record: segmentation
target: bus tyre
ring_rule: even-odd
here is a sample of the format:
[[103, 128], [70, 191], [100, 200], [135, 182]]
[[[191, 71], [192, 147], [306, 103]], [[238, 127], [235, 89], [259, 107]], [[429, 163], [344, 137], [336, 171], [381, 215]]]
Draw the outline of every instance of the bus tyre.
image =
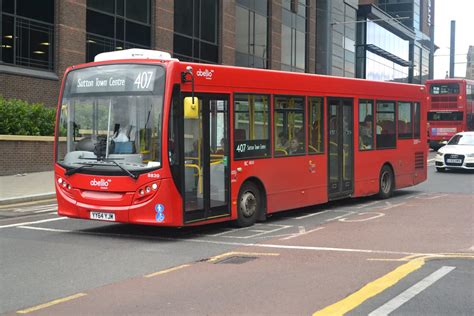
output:
[[441, 167], [436, 167], [437, 172], [443, 172], [447, 169]]
[[392, 196], [392, 195], [394, 188], [394, 176], [392, 170], [389, 166], [385, 165], [382, 169], [380, 173], [379, 184], [379, 190], [378, 197], [382, 199], [386, 199]]
[[259, 190], [255, 184], [251, 182], [245, 182], [241, 188], [239, 193], [237, 209], [238, 217], [235, 224], [239, 227], [247, 227], [253, 225], [256, 221], [260, 210], [262, 206], [262, 202]]

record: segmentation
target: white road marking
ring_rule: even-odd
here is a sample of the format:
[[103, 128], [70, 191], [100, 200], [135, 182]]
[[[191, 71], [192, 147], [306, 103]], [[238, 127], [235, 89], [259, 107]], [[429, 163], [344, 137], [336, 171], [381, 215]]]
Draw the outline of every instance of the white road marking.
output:
[[6, 225], [0, 226], [0, 229], [4, 228], [8, 228], [22, 226], [36, 224], [50, 222], [68, 219], [65, 217], [57, 217], [59, 218], [54, 218], [42, 220], [30, 222], [25, 222], [13, 224]]
[[344, 222], [350, 222], [348, 223], [355, 222], [362, 222], [372, 220], [380, 217], [385, 216], [385, 214], [380, 212], [363, 212], [361, 213], [360, 213], [355, 214], [359, 216], [361, 215], [372, 214], [376, 214], [367, 218], [357, 219], [349, 219], [346, 217], [339, 219], [339, 221]]
[[43, 231], [55, 232], [70, 233], [75, 231], [69, 230], [58, 229], [46, 228], [30, 226], [18, 226], [18, 228], [34, 230]]
[[299, 233], [296, 233], [291, 235], [287, 237], [282, 238], [279, 240], [288, 240], [293, 238], [302, 236], [310, 233], [324, 229], [326, 227], [318, 227], [312, 230], [306, 231], [304, 227], [300, 226]]
[[49, 205], [31, 206], [23, 208], [17, 208], [13, 209], [13, 212], [18, 212], [22, 213], [27, 212], [32, 212], [37, 213], [35, 212], [47, 209], [51, 210], [53, 209], [57, 209], [57, 204], [47, 204]]
[[380, 201], [375, 201], [368, 203], [360, 205], [361, 206], [355, 207], [358, 209], [364, 208], [370, 206], [374, 205], [378, 203], [380, 203]]
[[101, 236], [111, 236], [123, 238], [125, 237], [130, 238], [143, 238], [153, 240], [169, 240], [173, 241], [180, 240], [198, 243], [204, 243], [235, 246], [250, 247], [278, 249], [295, 250], [322, 251], [340, 252], [359, 253], [382, 254], [404, 255], [407, 256], [411, 255], [422, 256], [436, 256], [436, 253], [420, 253], [401, 251], [379, 250], [342, 248], [310, 246], [293, 246], [289, 245], [267, 244], [236, 242], [201, 239], [174, 238], [150, 236], [140, 236], [128, 234], [103, 233], [84, 231], [65, 230], [27, 226], [28, 225], [57, 220], [68, 219], [64, 217], [61, 218], [56, 218], [52, 219], [27, 223], [21, 223], [10, 225], [0, 226], [0, 228], [7, 227], [13, 227], [36, 230], [55, 232]]
[[325, 222], [328, 222], [341, 219], [342, 218], [346, 217], [353, 214], [356, 214], [356, 212], [352, 211], [339, 211], [335, 210], [335, 212], [344, 212], [347, 214], [342, 215], [332, 218], [325, 220]]
[[57, 207], [53, 207], [55, 208], [51, 208], [40, 210], [35, 211], [32, 213], [42, 213], [54, 211], [57, 211]]
[[380, 209], [383, 210], [388, 210], [405, 204], [405, 202], [404, 202], [397, 204], [393, 204], [390, 202], [385, 202], [386, 206]]
[[305, 215], [293, 218], [296, 219], [303, 219], [318, 215], [320, 215], [331, 211], [329, 210], [324, 210], [324, 211], [313, 213], [312, 213]]
[[383, 316], [387, 315], [395, 310], [407, 302], [440, 279], [450, 272], [456, 267], [444, 266], [442, 267], [425, 278], [412, 286], [394, 298], [378, 308], [369, 314], [369, 316]]
[[447, 196], [447, 194], [441, 194], [432, 196], [424, 197], [415, 197], [418, 199], [426, 200], [430, 200], [439, 198]]
[[427, 162], [430, 162], [435, 161], [436, 158], [431, 158], [433, 159], [428, 159]]

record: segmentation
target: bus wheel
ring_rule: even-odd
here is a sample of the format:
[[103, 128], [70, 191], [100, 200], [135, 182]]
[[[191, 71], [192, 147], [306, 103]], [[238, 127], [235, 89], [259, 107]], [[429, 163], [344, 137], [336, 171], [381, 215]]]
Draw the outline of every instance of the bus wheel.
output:
[[245, 182], [241, 188], [239, 193], [238, 204], [238, 217], [235, 224], [239, 227], [247, 227], [252, 225], [256, 222], [262, 203], [260, 193], [257, 187], [254, 183], [250, 182]]
[[437, 172], [443, 172], [447, 169], [441, 167], [436, 167]]
[[394, 189], [394, 176], [392, 170], [389, 166], [385, 165], [382, 169], [380, 174], [379, 185], [379, 191], [378, 195], [380, 199], [385, 199], [389, 198], [392, 194]]

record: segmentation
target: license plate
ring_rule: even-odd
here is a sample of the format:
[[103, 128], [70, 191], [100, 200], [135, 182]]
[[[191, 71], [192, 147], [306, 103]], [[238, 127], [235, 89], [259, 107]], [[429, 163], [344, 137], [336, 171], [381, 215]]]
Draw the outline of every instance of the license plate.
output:
[[96, 220], [111, 221], [115, 221], [115, 215], [114, 213], [98, 212], [90, 212], [90, 218]]
[[446, 162], [449, 163], [453, 163], [460, 164], [462, 163], [462, 159], [447, 159]]

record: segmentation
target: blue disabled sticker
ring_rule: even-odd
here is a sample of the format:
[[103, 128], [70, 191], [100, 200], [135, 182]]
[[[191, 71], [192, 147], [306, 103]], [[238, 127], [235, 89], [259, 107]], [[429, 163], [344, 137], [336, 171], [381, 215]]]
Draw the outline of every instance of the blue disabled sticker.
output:
[[155, 219], [156, 217], [156, 221], [161, 223], [162, 222], [165, 220], [164, 210], [165, 210], [164, 206], [162, 204], [158, 204], [155, 206], [155, 210], [157, 213]]

